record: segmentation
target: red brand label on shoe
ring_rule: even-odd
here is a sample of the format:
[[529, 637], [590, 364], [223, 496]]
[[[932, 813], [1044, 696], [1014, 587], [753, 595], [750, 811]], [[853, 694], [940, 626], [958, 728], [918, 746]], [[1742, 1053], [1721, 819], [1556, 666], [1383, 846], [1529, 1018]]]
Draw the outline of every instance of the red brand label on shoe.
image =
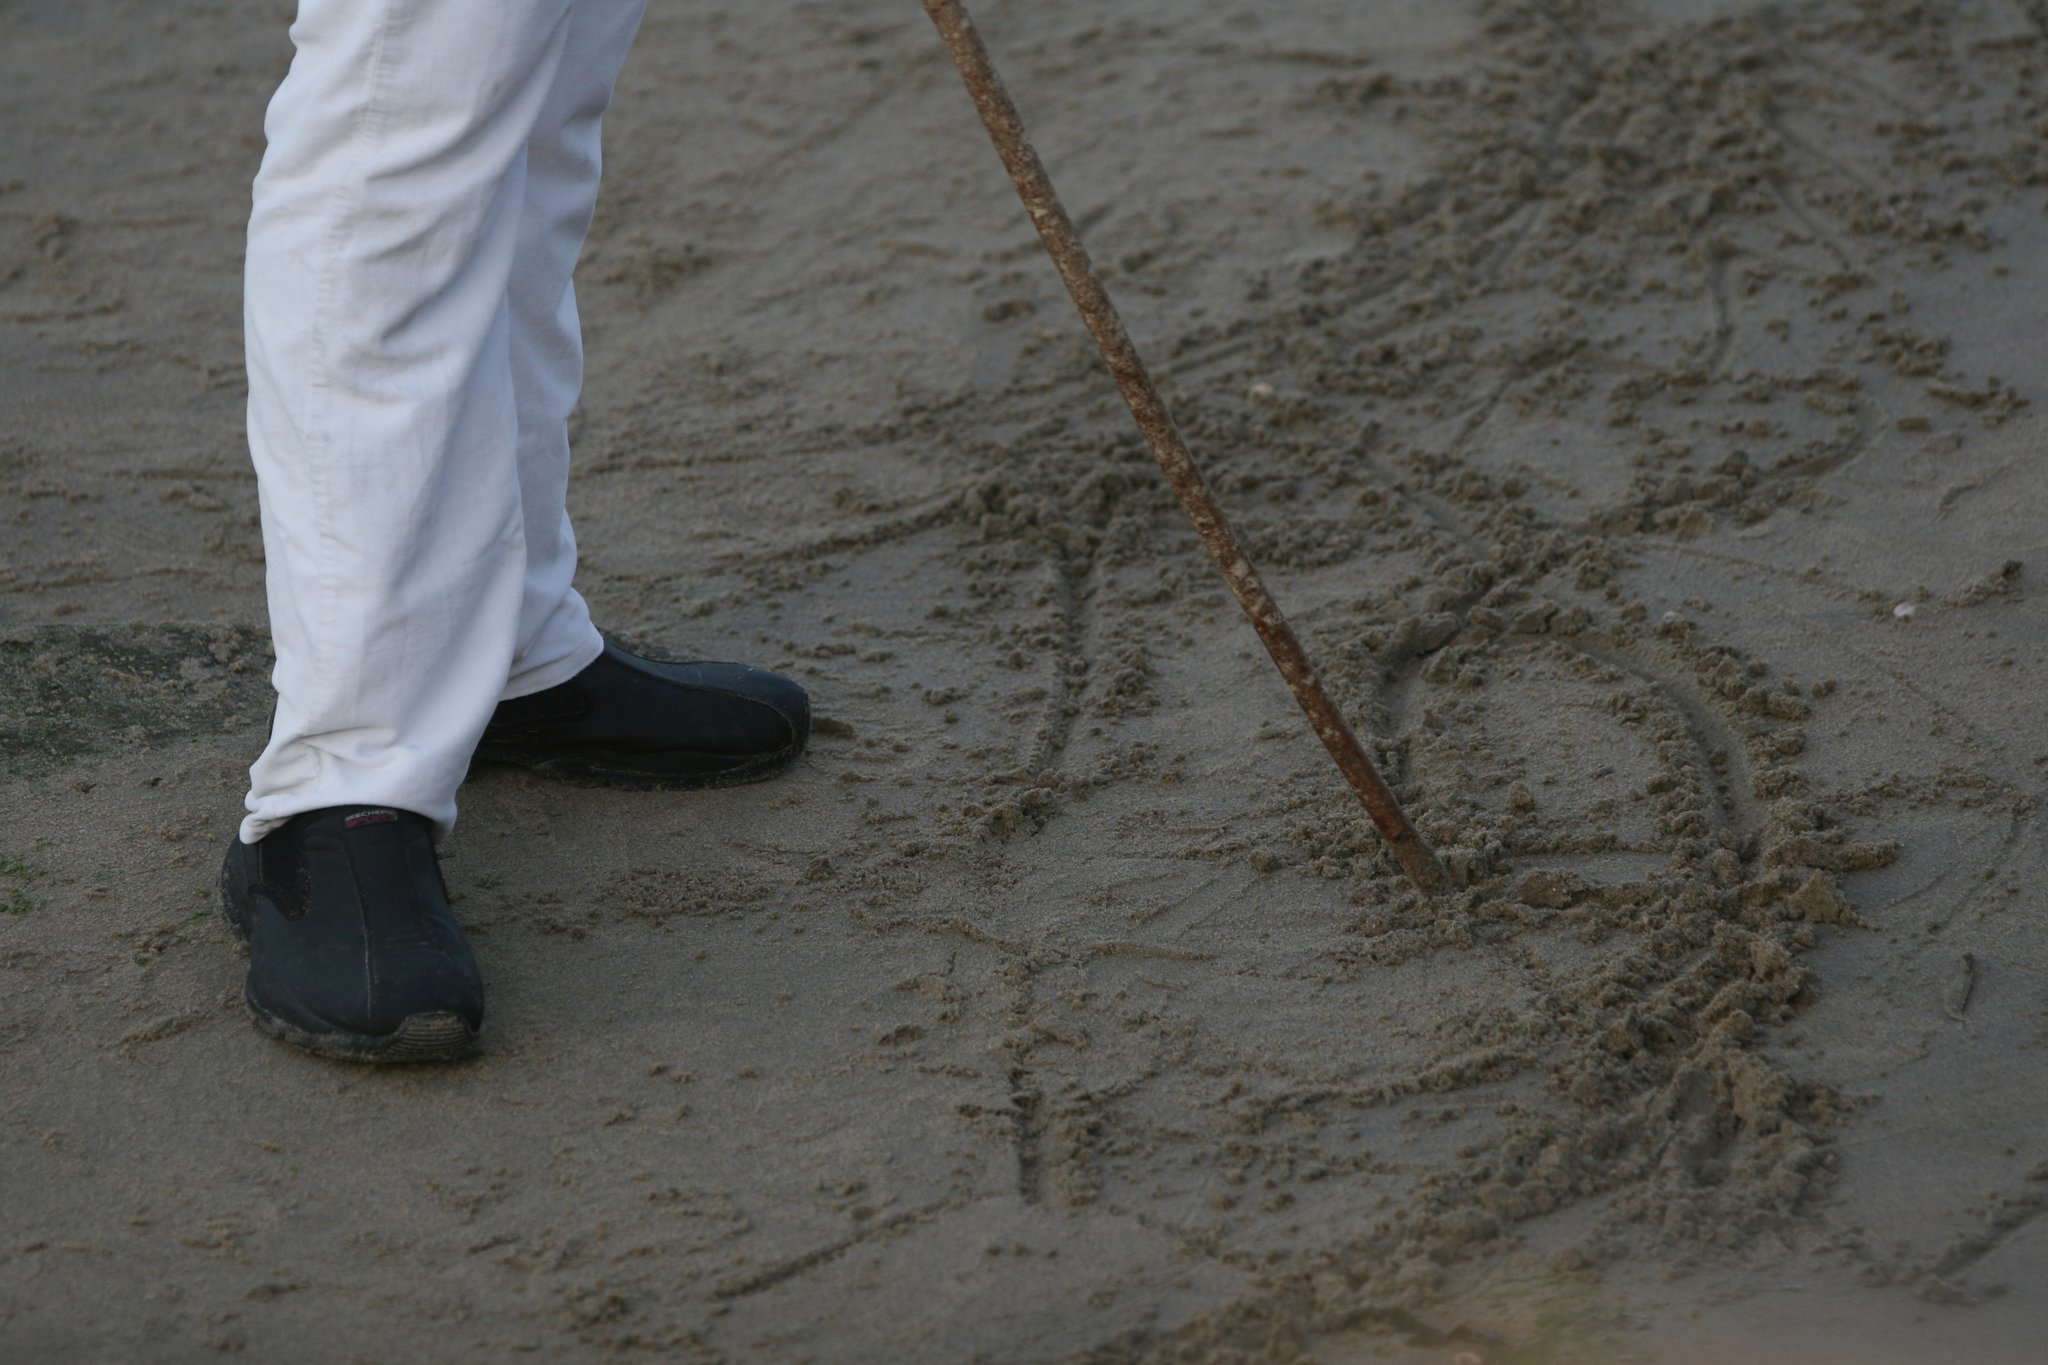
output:
[[396, 822], [399, 818], [397, 812], [390, 810], [365, 810], [344, 818], [344, 829], [352, 829], [365, 825]]

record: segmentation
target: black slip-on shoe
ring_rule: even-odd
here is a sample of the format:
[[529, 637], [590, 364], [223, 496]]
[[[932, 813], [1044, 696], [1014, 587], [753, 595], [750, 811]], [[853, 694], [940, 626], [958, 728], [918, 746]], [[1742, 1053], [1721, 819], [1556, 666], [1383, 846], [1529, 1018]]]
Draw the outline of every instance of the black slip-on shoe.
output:
[[483, 1018], [482, 982], [473, 956], [453, 916], [425, 817], [404, 811], [346, 805], [296, 815], [252, 846], [232, 839], [220, 875], [221, 907], [232, 931], [250, 950], [244, 1000], [259, 1027], [295, 1045], [323, 1055], [372, 1062], [438, 1061], [471, 1053]]
[[575, 677], [551, 689], [499, 703], [475, 753], [476, 759], [520, 765], [569, 780], [618, 787], [714, 787], [759, 780], [790, 764], [801, 752], [811, 731], [808, 696], [796, 682], [770, 671], [736, 663], [659, 661], [640, 658], [607, 641], [603, 654]]

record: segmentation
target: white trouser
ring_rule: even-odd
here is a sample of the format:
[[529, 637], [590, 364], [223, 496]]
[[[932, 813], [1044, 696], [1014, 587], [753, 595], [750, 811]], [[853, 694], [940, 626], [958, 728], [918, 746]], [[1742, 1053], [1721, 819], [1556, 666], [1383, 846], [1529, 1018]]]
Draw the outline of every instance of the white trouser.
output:
[[599, 654], [602, 642], [572, 581], [577, 552], [565, 509], [569, 456], [566, 425], [582, 384], [581, 335], [571, 276], [596, 203], [601, 123], [645, 0], [301, 0], [291, 35], [297, 54], [265, 117], [268, 146], [254, 187], [245, 290], [250, 444], [258, 476], [278, 700], [270, 742], [252, 768], [242, 839], [252, 842], [295, 813], [340, 804], [393, 805], [452, 829], [457, 785], [495, 704], [565, 682]]

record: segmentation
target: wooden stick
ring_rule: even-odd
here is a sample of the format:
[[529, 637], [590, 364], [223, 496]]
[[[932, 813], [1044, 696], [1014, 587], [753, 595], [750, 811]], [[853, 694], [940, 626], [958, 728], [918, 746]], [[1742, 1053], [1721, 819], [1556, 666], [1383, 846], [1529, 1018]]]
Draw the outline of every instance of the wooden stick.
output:
[[1449, 883], [1441, 863], [1410, 822], [1318, 678], [1300, 642], [1257, 574], [1178, 432], [1023, 128], [1022, 121], [960, 0], [922, 0], [947, 45], [1006, 169], [1152, 452], [1303, 711], [1412, 882], [1425, 893], [1441, 892]]

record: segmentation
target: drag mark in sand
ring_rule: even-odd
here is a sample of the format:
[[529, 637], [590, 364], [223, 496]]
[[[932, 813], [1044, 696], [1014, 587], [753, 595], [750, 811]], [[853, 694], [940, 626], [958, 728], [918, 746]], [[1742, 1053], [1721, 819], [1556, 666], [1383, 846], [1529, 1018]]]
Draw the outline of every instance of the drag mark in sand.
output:
[[1037, 1204], [1043, 1197], [1045, 1119], [1044, 1113], [1045, 1097], [1030, 1068], [1018, 1066], [1009, 1071], [1010, 1101], [1013, 1114], [1018, 1193], [1027, 1204]]
[[721, 1281], [712, 1291], [712, 1298], [720, 1300], [740, 1299], [774, 1288], [829, 1263], [856, 1247], [891, 1235], [937, 1216], [966, 1206], [971, 1200], [963, 1196], [954, 1196], [871, 1221], [854, 1233], [750, 1274]]

